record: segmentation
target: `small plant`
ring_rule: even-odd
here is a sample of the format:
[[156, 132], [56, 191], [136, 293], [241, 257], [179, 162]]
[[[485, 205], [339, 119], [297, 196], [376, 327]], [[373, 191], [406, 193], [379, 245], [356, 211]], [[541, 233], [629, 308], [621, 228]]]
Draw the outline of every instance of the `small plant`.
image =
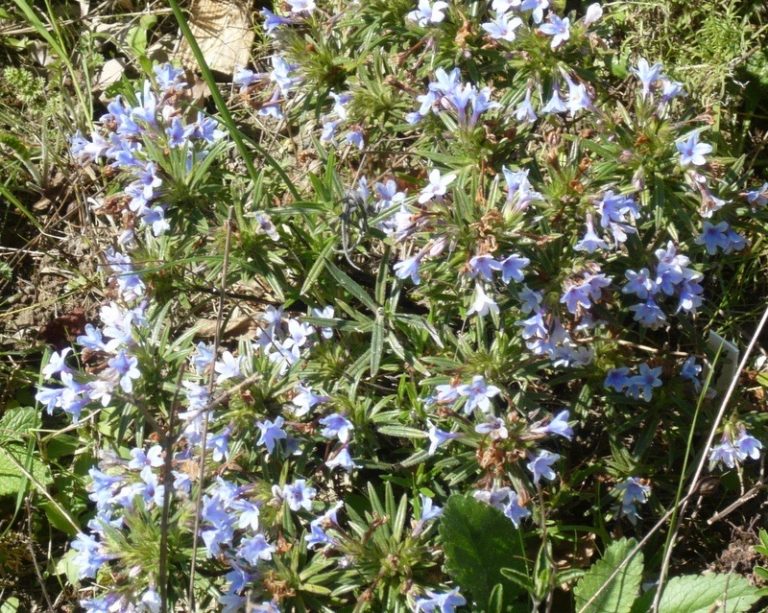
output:
[[[6, 452], [15, 461], [0, 493], [43, 492], [65, 486], [32, 451], [65, 441], [78, 475], [74, 503], [47, 513], [67, 526], [68, 549], [57, 565], [86, 611], [495, 611], [517, 610], [646, 611], [704, 610], [720, 604], [745, 612], [760, 596], [742, 577], [727, 574], [666, 576], [677, 542], [659, 536], [660, 517], [678, 519], [708, 463], [728, 497], [755, 481], [766, 429], [755, 386], [727, 389], [738, 371], [740, 343], [760, 292], [768, 193], [681, 74], [651, 58], [617, 49], [620, 10], [594, 4], [567, 11], [544, 0], [358, 3], [291, 0], [260, 13], [263, 35], [254, 64], [238, 67], [227, 95], [201, 65], [216, 105], [202, 106], [190, 86], [195, 75], [172, 64], [151, 64], [147, 42], [154, 19], [144, 19], [135, 51], [142, 78], [125, 76], [111, 87], [104, 113], [69, 137], [72, 162], [90, 180], [81, 187], [94, 234], [87, 246], [97, 265], [98, 306], [83, 314], [71, 341], [52, 348], [44, 360], [34, 408], [7, 411], [0, 422], [57, 427], [39, 442], [9, 435]], [[720, 535], [701, 536], [702, 557], [716, 554]], [[598, 542], [605, 554], [591, 564]]]

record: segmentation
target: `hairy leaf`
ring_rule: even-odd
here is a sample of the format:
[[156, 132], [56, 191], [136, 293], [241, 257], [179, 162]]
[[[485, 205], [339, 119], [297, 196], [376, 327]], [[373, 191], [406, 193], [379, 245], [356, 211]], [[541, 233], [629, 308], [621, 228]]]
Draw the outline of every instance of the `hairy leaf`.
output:
[[[643, 571], [643, 555], [639, 551], [608, 584], [584, 611], [592, 613], [629, 613], [638, 595]], [[606, 550], [602, 558], [594, 564], [581, 579], [574, 590], [576, 601], [576, 609], [581, 610], [592, 597], [606, 582], [612, 573], [627, 556], [636, 543], [633, 539], [622, 539], [612, 543]]]

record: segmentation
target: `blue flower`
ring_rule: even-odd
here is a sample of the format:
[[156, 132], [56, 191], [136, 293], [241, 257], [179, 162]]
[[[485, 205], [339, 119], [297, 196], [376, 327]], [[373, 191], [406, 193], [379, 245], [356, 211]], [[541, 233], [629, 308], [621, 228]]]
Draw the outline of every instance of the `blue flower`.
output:
[[707, 251], [710, 255], [714, 255], [718, 249], [726, 250], [730, 243], [728, 236], [729, 225], [724, 221], [714, 225], [706, 221], [703, 224], [703, 230], [702, 235], [695, 240], [696, 244], [704, 245]]
[[738, 449], [741, 461], [749, 457], [756, 460], [760, 458], [760, 451], [762, 448], [762, 443], [757, 439], [746, 432], [745, 428], [741, 427], [740, 430], [738, 439], [735, 441], [735, 445]]
[[164, 92], [172, 88], [176, 88], [181, 89], [185, 88], [187, 84], [181, 80], [184, 74], [184, 70], [179, 68], [174, 68], [169, 62], [155, 67], [153, 69], [159, 88]]
[[263, 534], [256, 534], [254, 537], [243, 538], [237, 551], [238, 556], [247, 562], [252, 566], [257, 566], [260, 561], [268, 561], [272, 559], [272, 555], [275, 551], [275, 547], [268, 543]]
[[570, 35], [570, 26], [568, 18], [561, 19], [553, 13], [549, 13], [549, 22], [540, 26], [538, 30], [544, 34], [552, 37], [551, 45], [550, 45], [553, 50], [569, 39]]
[[697, 364], [695, 356], [691, 356], [686, 359], [681, 368], [680, 375], [683, 379], [693, 382], [696, 389], [699, 390], [701, 385], [698, 377], [702, 370], [702, 365]]
[[500, 262], [500, 267], [502, 275], [502, 282], [507, 284], [511, 281], [520, 282], [524, 281], [524, 275], [523, 271], [530, 263], [530, 259], [525, 257], [520, 256], [520, 254], [515, 253], [508, 256]]
[[636, 304], [628, 308], [635, 313], [633, 319], [642, 325], [651, 329], [656, 329], [662, 326], [666, 321], [666, 316], [652, 297], [648, 297], [645, 303]]
[[419, 271], [421, 260], [424, 255], [420, 253], [407, 259], [395, 264], [393, 268], [395, 272], [395, 276], [400, 279], [405, 279], [410, 277], [412, 282], [417, 286], [420, 282], [420, 276]]
[[315, 0], [286, 0], [291, 8], [291, 13], [303, 13], [301, 12], [311, 13], [316, 7]]
[[766, 182], [758, 189], [748, 191], [744, 194], [748, 202], [752, 205], [761, 207], [768, 204], [768, 182]]
[[330, 399], [328, 396], [315, 394], [311, 388], [298, 383], [295, 389], [297, 393], [294, 396], [291, 402], [295, 408], [293, 411], [296, 416], [301, 417], [307, 415], [316, 405], [328, 402]]
[[497, 315], [499, 312], [499, 307], [494, 299], [487, 295], [481, 284], [477, 282], [475, 290], [475, 295], [472, 303], [470, 307], [467, 311], [467, 317], [473, 314], [476, 314], [480, 317], [484, 317], [490, 313]]
[[485, 422], [475, 426], [475, 432], [481, 434], [490, 436], [491, 440], [506, 439], [508, 436], [508, 431], [503, 419], [496, 417], [488, 417]]
[[569, 109], [566, 104], [561, 98], [557, 84], [553, 88], [551, 97], [547, 103], [542, 107], [541, 112], [545, 114], [556, 114], [565, 112]]
[[472, 378], [472, 383], [461, 385], [458, 390], [459, 395], [467, 398], [463, 408], [464, 414], [469, 415], [475, 408], [479, 408], [482, 413], [490, 413], [492, 409], [491, 403], [491, 399], [499, 394], [501, 390], [496, 386], [486, 384], [484, 377], [481, 375], [477, 375]]
[[280, 440], [284, 439], [288, 436], [283, 430], [284, 418], [278, 415], [273, 422], [269, 420], [256, 422], [261, 432], [257, 445], [265, 444], [267, 451], [270, 455], [274, 450], [275, 444]]
[[56, 374], [64, 372], [71, 372], [71, 369], [67, 366], [65, 361], [68, 354], [72, 352], [72, 348], [66, 348], [59, 352], [53, 352], [49, 358], [47, 365], [42, 370], [42, 374], [46, 379], [50, 379]]
[[427, 596], [416, 600], [415, 605], [415, 613], [455, 613], [456, 607], [460, 607], [466, 605], [466, 599], [459, 594], [459, 588], [455, 588], [448, 592], [440, 593], [430, 590], [426, 590]]
[[531, 511], [520, 503], [520, 498], [514, 490], [509, 490], [509, 494], [508, 503], [503, 508], [504, 515], [510, 519], [517, 529], [519, 528], [520, 522], [531, 515]]
[[514, 31], [523, 24], [522, 20], [518, 17], [514, 17], [505, 13], [499, 13], [493, 21], [481, 24], [482, 29], [486, 31], [490, 37], [495, 40], [503, 40], [509, 42], [515, 41], [516, 36]]
[[222, 355], [222, 359], [216, 362], [214, 368], [215, 372], [219, 374], [215, 382], [220, 384], [222, 382], [232, 378], [238, 378], [242, 376], [241, 366], [242, 360], [241, 358], [236, 358], [230, 351], [225, 351]]
[[325, 464], [328, 468], [332, 469], [339, 467], [350, 473], [355, 468], [359, 468], [359, 465], [355, 464], [350, 454], [348, 445], [344, 445], [336, 451], [332, 457], [325, 462]]
[[80, 532], [71, 544], [71, 548], [78, 552], [73, 558], [73, 562], [78, 570], [78, 576], [80, 579], [87, 578], [94, 578], [99, 569], [115, 556], [106, 553], [101, 544], [92, 537], [87, 534]]
[[633, 294], [641, 299], [647, 299], [658, 292], [655, 281], [651, 277], [651, 273], [646, 267], [637, 272], [630, 270], [626, 270], [625, 275], [628, 281], [622, 288], [622, 293], [629, 294]]
[[438, 447], [451, 440], [458, 438], [460, 435], [459, 433], [449, 432], [438, 429], [435, 425], [431, 424], [428, 430], [428, 438], [430, 442], [428, 450], [428, 455], [434, 455]]
[[549, 0], [522, 0], [519, 6], [519, 11], [531, 11], [531, 13], [534, 23], [539, 24], [543, 19], [543, 11], [548, 8], [550, 4]]
[[429, 183], [422, 190], [418, 198], [419, 204], [424, 204], [434, 199], [440, 199], [446, 194], [448, 186], [455, 180], [456, 175], [452, 174], [442, 175], [439, 170], [433, 169], [429, 174]]
[[415, 22], [421, 27], [425, 27], [431, 24], [441, 23], [445, 17], [444, 11], [448, 8], [448, 3], [442, 0], [438, 0], [433, 3], [428, 0], [419, 0], [418, 8], [412, 11], [407, 14], [407, 19]]
[[221, 462], [229, 457], [228, 447], [228, 442], [231, 429], [228, 427], [221, 432], [215, 435], [209, 433], [206, 446], [207, 449], [212, 449], [212, 459], [216, 462]]
[[704, 156], [712, 152], [713, 149], [711, 145], [704, 143], [699, 143], [699, 134], [695, 131], [685, 140], [675, 144], [680, 155], [680, 166], [685, 167], [691, 164], [698, 166], [706, 164], [706, 160]]
[[57, 406], [61, 406], [61, 402], [64, 392], [64, 388], [50, 388], [42, 386], [38, 386], [35, 398], [36, 401], [45, 406], [47, 412], [50, 416], [53, 412], [53, 409]]
[[325, 427], [321, 431], [321, 435], [326, 438], [331, 439], [337, 437], [340, 442], [344, 443], [348, 442], [352, 431], [354, 427], [352, 423], [342, 415], [338, 413], [335, 413], [320, 419], [319, 423]]
[[312, 501], [316, 494], [316, 489], [306, 485], [306, 480], [300, 479], [293, 483], [284, 486], [281, 493], [282, 497], [287, 501], [289, 508], [293, 511], [297, 511], [302, 508], [307, 511], [311, 511], [312, 507]]
[[530, 462], [526, 465], [533, 475], [533, 482], [537, 485], [542, 477], [551, 481], [556, 478], [556, 472], [550, 467], [560, 459], [560, 455], [546, 450], [540, 450], [537, 456], [529, 456]]
[[443, 512], [442, 508], [436, 505], [434, 505], [432, 499], [420, 493], [421, 509], [419, 521], [426, 522], [437, 518], [441, 516]]
[[332, 545], [333, 543], [332, 539], [331, 539], [317, 520], [313, 520], [310, 524], [310, 533], [305, 535], [304, 538], [309, 549], [313, 549], [317, 547], [324, 547], [328, 545]]
[[636, 399], [642, 397], [644, 401], [649, 402], [652, 398], [654, 388], [661, 387], [663, 384], [659, 376], [661, 373], [662, 367], [650, 368], [646, 362], [639, 365], [639, 374], [629, 379], [629, 388], [628, 393]]
[[650, 494], [650, 486], [643, 482], [643, 480], [633, 477], [629, 477], [624, 481], [616, 485], [614, 489], [622, 495], [620, 512], [624, 515], [635, 525], [639, 517], [636, 507], [637, 503], [643, 504], [647, 501]]
[[468, 264], [469, 273], [472, 278], [479, 276], [488, 281], [493, 281], [493, 272], [500, 270], [501, 266], [491, 255], [485, 254], [483, 255], [478, 255], [471, 258]]
[[293, 21], [289, 18], [278, 16], [266, 8], [262, 8], [260, 13], [264, 18], [263, 28], [267, 35], [271, 36], [279, 26], [293, 23]]
[[599, 249], [608, 249], [608, 244], [596, 234], [593, 224], [592, 215], [588, 213], [586, 221], [586, 231], [584, 236], [578, 241], [574, 247], [575, 251], [585, 251], [590, 254], [593, 253]]
[[571, 441], [573, 434], [573, 430], [568, 421], [570, 415], [569, 410], [565, 409], [552, 418], [550, 422], [546, 426], [534, 429], [533, 432], [539, 432], [558, 435]]
[[120, 385], [124, 392], [129, 393], [133, 392], [133, 386], [132, 381], [141, 377], [141, 373], [138, 369], [138, 359], [134, 356], [127, 355], [122, 349], [117, 355], [108, 361], [108, 365], [116, 374], [119, 378]]
[[738, 447], [734, 445], [728, 436], [724, 434], [722, 438], [721, 443], [713, 447], [710, 452], [710, 463], [711, 467], [719, 463], [721, 463], [732, 470], [739, 462], [741, 458], [741, 453]]
[[518, 121], [531, 123], [536, 122], [537, 116], [531, 102], [531, 90], [527, 89], [524, 100], [519, 104], [515, 110], [515, 117]]
[[644, 99], [650, 92], [651, 85], [660, 79], [662, 75], [662, 64], [657, 62], [651, 66], [646, 59], [640, 58], [637, 67], [632, 67], [631, 72], [641, 81], [642, 87], [642, 95]]

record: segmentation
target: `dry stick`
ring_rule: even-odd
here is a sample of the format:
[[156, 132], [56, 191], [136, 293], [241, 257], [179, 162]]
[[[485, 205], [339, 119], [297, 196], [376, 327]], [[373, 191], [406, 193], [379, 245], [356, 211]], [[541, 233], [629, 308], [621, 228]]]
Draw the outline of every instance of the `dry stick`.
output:
[[[696, 490], [697, 484], [707, 462], [707, 457], [715, 438], [716, 432], [723, 418], [729, 402], [738, 382], [740, 374], [745, 367], [759, 336], [768, 320], [768, 307], [766, 307], [741, 360], [732, 378], [711, 428], [706, 444], [703, 449], [700, 460], [691, 482], [686, 498], [690, 497]], [[688, 503], [681, 505], [680, 513], [674, 527], [673, 534], [664, 556], [657, 589], [652, 605], [651, 612], [656, 613], [663, 593], [663, 588], [680, 525]]]
[[28, 495], [25, 499], [25, 504], [27, 512], [27, 520], [29, 536], [29, 540], [27, 544], [36, 575], [43, 595], [47, 605], [49, 613], [53, 613], [54, 609], [48, 593], [37, 561], [35, 552], [32, 544], [33, 542], [32, 518], [29, 497]]
[[[195, 610], [194, 589], [198, 543], [198, 534], [200, 522], [200, 510], [204, 481], [204, 476], [210, 408], [210, 404], [203, 414], [203, 426], [201, 436], [202, 445], [198, 473], [198, 488], [195, 500], [195, 516], [190, 571], [189, 591], [188, 598], [191, 612]], [[220, 282], [220, 293], [218, 309], [216, 330], [213, 350], [214, 360], [218, 353], [220, 341], [224, 307], [226, 279], [228, 266], [232, 231], [233, 206], [229, 206], [227, 220], [227, 228], [223, 261]], [[208, 393], [212, 395], [215, 382], [215, 369], [212, 368], [209, 381]]]
[[163, 443], [165, 454], [163, 472], [163, 485], [164, 489], [161, 522], [161, 532], [158, 580], [160, 589], [161, 605], [161, 613], [167, 613], [168, 609], [167, 594], [168, 533], [171, 494], [172, 490], [172, 458], [174, 441], [175, 417], [175, 409], [186, 364], [182, 363], [177, 378], [174, 394], [169, 409], [168, 425], [163, 438]]
[[761, 482], [756, 485], [738, 499], [721, 511], [718, 511], [707, 520], [707, 524], [711, 525], [729, 514], [750, 500], [757, 496], [758, 493], [766, 487], [764, 483]]

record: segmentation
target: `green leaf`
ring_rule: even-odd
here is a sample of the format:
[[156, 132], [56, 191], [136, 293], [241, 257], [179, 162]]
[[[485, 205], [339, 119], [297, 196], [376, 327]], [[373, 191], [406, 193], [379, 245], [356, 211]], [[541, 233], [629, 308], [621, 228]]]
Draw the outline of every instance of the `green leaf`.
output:
[[331, 274], [340, 285], [374, 313], [378, 310], [375, 302], [367, 292], [356, 282], [348, 275], [336, 266], [332, 262], [328, 261], [326, 267]]
[[383, 314], [383, 309], [379, 308], [376, 314], [376, 318], [373, 325], [371, 341], [370, 366], [370, 372], [371, 376], [375, 376], [378, 372], [380, 366], [383, 350], [384, 323]]
[[520, 586], [504, 577], [501, 572], [501, 568], [511, 568], [525, 573], [526, 566], [524, 545], [521, 533], [515, 529], [511, 521], [498, 510], [469, 496], [452, 495], [445, 506], [439, 530], [445, 552], [447, 573], [460, 585], [465, 596], [473, 598], [478, 607], [487, 606], [498, 583], [502, 586], [504, 602], [509, 604], [523, 593]]
[[75, 549], [70, 549], [56, 562], [55, 572], [59, 575], [63, 574], [67, 576], [67, 581], [72, 585], [77, 585], [79, 581], [79, 567], [75, 562], [75, 557], [79, 554]]
[[[584, 611], [592, 613], [628, 613], [632, 610], [633, 604], [638, 595], [643, 573], [643, 554], [639, 551], [627, 565], [617, 574]], [[576, 609], [580, 611], [594, 594], [602, 587], [612, 573], [627, 556], [636, 543], [633, 539], [622, 539], [612, 543], [606, 550], [602, 558], [591, 567], [581, 579], [574, 590], [576, 602]]]
[[306, 294], [315, 282], [324, 268], [329, 257], [336, 243], [336, 237], [329, 239], [319, 254], [308, 273], [299, 293], [303, 296]]
[[24, 491], [28, 485], [28, 480], [21, 467], [25, 468], [39, 484], [43, 486], [51, 482], [50, 470], [35, 456], [30, 453], [21, 445], [12, 443], [0, 446], [0, 496], [12, 495]]
[[0, 419], [0, 443], [15, 440], [24, 440], [27, 435], [32, 431], [41, 427], [41, 419], [39, 411], [33, 407], [20, 407], [7, 410]]
[[[671, 579], [665, 586], [659, 605], [659, 613], [709, 613], [715, 611], [726, 611], [730, 613], [746, 612], [760, 597], [759, 589], [751, 585], [744, 577], [734, 574], [708, 574], [706, 575], [688, 575]], [[641, 597], [632, 609], [633, 613], [649, 610], [656, 590], [652, 590]]]
[[138, 24], [129, 30], [127, 37], [127, 41], [130, 47], [139, 58], [146, 55], [148, 39], [148, 31], [154, 26], [157, 21], [157, 16], [152, 14], [145, 14], [141, 16]]

